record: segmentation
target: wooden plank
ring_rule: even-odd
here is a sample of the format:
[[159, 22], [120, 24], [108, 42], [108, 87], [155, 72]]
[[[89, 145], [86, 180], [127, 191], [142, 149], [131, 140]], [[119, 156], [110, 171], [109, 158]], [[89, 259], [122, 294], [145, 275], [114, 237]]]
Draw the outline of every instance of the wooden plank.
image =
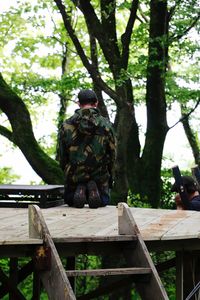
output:
[[200, 223], [199, 212], [198, 212], [189, 216], [185, 216], [185, 218], [181, 219], [180, 220], [174, 227], [164, 233], [162, 237], [162, 240], [171, 240], [175, 239], [175, 240], [188, 238], [200, 238]]
[[50, 247], [51, 251], [51, 269], [48, 271], [44, 271], [40, 273], [40, 276], [47, 293], [50, 300], [74, 300], [76, 299], [67, 277], [61, 261], [51, 237], [47, 226], [44, 220], [43, 216], [39, 207], [35, 206], [29, 206], [29, 234], [31, 238], [42, 238], [44, 241], [46, 246]]
[[84, 236], [90, 234], [90, 235], [94, 235], [98, 234], [98, 232], [107, 228], [107, 226], [111, 225], [113, 221], [110, 211], [105, 208], [102, 209], [100, 208], [101, 213], [97, 213], [90, 209], [78, 209], [74, 209], [75, 213], [68, 215], [66, 212], [66, 217], [61, 219], [57, 222], [51, 222], [50, 225], [48, 221], [47, 220], [48, 227], [52, 237], [64, 237], [70, 235], [80, 236]]
[[30, 192], [51, 191], [62, 191], [63, 193], [64, 189], [64, 186], [62, 185], [29, 185], [7, 184], [3, 184], [5, 185], [0, 185], [0, 193], [4, 192], [7, 193], [13, 193], [18, 192], [22, 194], [25, 192]]
[[102, 269], [84, 270], [72, 270], [66, 271], [66, 273], [68, 277], [73, 276], [104, 276], [123, 275], [138, 275], [151, 274], [151, 269], [149, 268], [111, 268], [107, 269]]
[[37, 199], [33, 198], [29, 200], [31, 201], [26, 201], [25, 199], [21, 198], [16, 198], [16, 200], [13, 196], [11, 201], [10, 199], [4, 201], [0, 200], [0, 209], [1, 207], [14, 208], [28, 208], [29, 205], [31, 205], [35, 204], [43, 208], [47, 208], [51, 207], [60, 206], [64, 204], [64, 200], [62, 199], [44, 198], [42, 195], [41, 197]]
[[162, 215], [164, 216], [159, 217], [152, 222], [148, 224], [148, 226], [144, 228], [143, 226], [142, 231], [142, 235], [144, 240], [153, 240], [166, 239], [168, 234], [170, 237], [170, 239], [174, 239], [173, 234], [171, 234], [177, 226], [179, 226], [184, 219], [187, 218], [187, 214], [184, 210], [180, 212], [176, 210], [173, 210], [164, 214]]
[[105, 242], [118, 242], [131, 241], [135, 241], [138, 239], [134, 236], [130, 235], [123, 236], [121, 235], [118, 235], [114, 236], [87, 236], [79, 237], [69, 236], [65, 238], [53, 238], [53, 241], [57, 243], [75, 243], [100, 242], [98, 243]]
[[138, 227], [128, 206], [126, 203], [118, 203], [118, 215], [119, 233], [124, 235], [129, 234], [137, 235], [138, 241], [136, 247], [130, 248], [125, 249], [124, 253], [126, 257], [127, 261], [130, 266], [143, 267], [147, 267], [152, 269], [152, 275], [148, 283], [136, 282], [136, 287], [140, 294], [143, 300], [155, 299], [162, 300], [168, 300], [168, 297], [163, 286], [159, 276], [144, 242], [141, 235]]
[[43, 240], [39, 239], [34, 239], [26, 237], [27, 238], [21, 239], [19, 238], [21, 237], [17, 237], [13, 236], [12, 238], [10, 237], [6, 237], [6, 233], [4, 239], [1, 239], [0, 241], [0, 245], [11, 245], [9, 246], [14, 245], [41, 245], [43, 244]]
[[129, 208], [137, 224], [141, 231], [144, 228], [148, 228], [150, 223], [155, 223], [159, 222], [160, 218], [161, 218], [166, 215], [171, 213], [172, 211], [173, 210], [160, 209], [144, 208], [144, 209], [133, 207], [131, 207]]

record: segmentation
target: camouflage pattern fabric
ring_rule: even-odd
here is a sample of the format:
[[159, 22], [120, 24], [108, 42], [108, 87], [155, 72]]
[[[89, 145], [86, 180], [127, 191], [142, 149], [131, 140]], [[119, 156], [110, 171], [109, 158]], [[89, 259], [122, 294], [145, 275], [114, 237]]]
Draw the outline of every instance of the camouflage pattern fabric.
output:
[[59, 147], [60, 164], [65, 173], [65, 184], [71, 185], [75, 185], [78, 183], [85, 183], [92, 179], [93, 180], [100, 184], [109, 181], [113, 174], [114, 163], [116, 155], [116, 140], [112, 125], [107, 119], [100, 115], [99, 109], [94, 108], [84, 109], [85, 108], [76, 110], [74, 115], [64, 122], [60, 130]]

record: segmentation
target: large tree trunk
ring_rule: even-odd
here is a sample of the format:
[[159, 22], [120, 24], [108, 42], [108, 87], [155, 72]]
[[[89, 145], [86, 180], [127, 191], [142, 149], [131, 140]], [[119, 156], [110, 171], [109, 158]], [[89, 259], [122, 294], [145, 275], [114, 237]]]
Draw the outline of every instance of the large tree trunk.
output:
[[9, 87], [6, 83], [0, 74], [0, 108], [6, 115], [11, 125], [12, 131], [10, 135], [11, 140], [18, 146], [33, 169], [43, 180], [45, 182], [49, 184], [63, 184], [63, 173], [59, 166], [57, 162], [50, 158], [39, 146], [34, 136], [32, 125], [29, 113], [24, 103]]
[[149, 48], [149, 58], [147, 70], [147, 92], [146, 96], [147, 114], [147, 127], [145, 144], [142, 158], [138, 166], [138, 172], [140, 180], [140, 194], [154, 207], [158, 206], [160, 199], [161, 186], [160, 175], [163, 150], [164, 143], [168, 129], [166, 117], [165, 85], [165, 77], [167, 58], [167, 21], [167, 0], [151, 0], [150, 7], [150, 25]]
[[[117, 148], [117, 156], [116, 165], [115, 180], [114, 189], [112, 195], [113, 203], [117, 203], [122, 201], [126, 202], [127, 200], [128, 189], [129, 189], [131, 185], [131, 180], [133, 176], [134, 178], [135, 162], [139, 156], [140, 150], [140, 146], [138, 128], [135, 117], [135, 112], [133, 104], [134, 100], [133, 98], [132, 85], [129, 79], [118, 92], [123, 97], [124, 101], [123, 105], [119, 105], [117, 108], [116, 122], [115, 127], [116, 127], [118, 147]], [[123, 94], [123, 91], [127, 91]]]

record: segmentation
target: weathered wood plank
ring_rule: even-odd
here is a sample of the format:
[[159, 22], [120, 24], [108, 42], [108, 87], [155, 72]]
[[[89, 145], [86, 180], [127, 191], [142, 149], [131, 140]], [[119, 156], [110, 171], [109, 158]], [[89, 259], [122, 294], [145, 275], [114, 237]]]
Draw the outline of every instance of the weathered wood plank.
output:
[[42, 245], [43, 243], [44, 242], [40, 239], [32, 239], [27, 237], [23, 239], [22, 239], [19, 237], [17, 237], [13, 236], [12, 239], [8, 239], [5, 234], [5, 238], [0, 240], [0, 245], [5, 245], [3, 246], [8, 245]]
[[81, 214], [81, 209], [77, 209], [77, 214], [70, 215], [70, 217], [66, 212], [66, 217], [61, 220], [58, 221], [60, 222], [53, 223], [55, 222], [48, 223], [48, 227], [50, 232], [53, 237], [61, 236], [64, 237], [68, 235], [68, 234], [72, 235], [76, 232], [77, 236], [82, 236], [90, 234], [91, 235], [95, 235], [101, 230], [105, 230], [108, 226], [112, 225], [113, 220], [109, 210], [108, 211], [104, 209], [105, 210], [98, 209], [102, 211], [100, 214], [92, 211], [88, 209], [86, 210], [82, 210]]
[[[141, 228], [142, 232], [143, 239], [146, 240], [153, 240], [164, 239], [167, 233], [170, 239], [170, 236], [173, 236], [173, 231], [181, 222], [187, 218], [187, 213], [182, 212], [180, 213], [175, 210], [171, 210], [173, 211], [168, 211], [164, 214], [161, 216], [159, 216], [151, 222], [149, 222], [147, 226]], [[138, 226], [140, 225], [137, 222]], [[172, 235], [169, 233], [172, 232]]]
[[81, 270], [72, 270], [66, 271], [66, 273], [68, 277], [73, 276], [73, 277], [82, 276], [104, 276], [123, 275], [138, 275], [151, 274], [151, 269], [149, 268], [108, 268], [110, 269], [105, 269]]
[[65, 238], [53, 238], [53, 241], [59, 243], [57, 242], [68, 243], [79, 243], [84, 242], [82, 243], [93, 242], [114, 242], [119, 241], [117, 242], [130, 241], [135, 241], [138, 239], [134, 236], [130, 235], [123, 236], [121, 235], [118, 235], [114, 236], [85, 236], [79, 237], [69, 236]]
[[29, 233], [31, 238], [42, 238], [44, 241], [46, 246], [50, 247], [51, 251], [51, 267], [50, 271], [44, 271], [40, 273], [40, 276], [47, 293], [50, 300], [75, 300], [75, 296], [71, 287], [68, 279], [66, 275], [61, 261], [51, 237], [47, 226], [45, 222], [40, 209], [36, 206], [29, 206]]
[[188, 216], [188, 215], [181, 219], [180, 220], [175, 226], [170, 229], [166, 230], [166, 231], [162, 238], [163, 240], [176, 239], [193, 238], [197, 237], [198, 239], [200, 236], [200, 224], [199, 219], [200, 221], [200, 216], [199, 212], [197, 212], [193, 214]]
[[[118, 235], [117, 220], [116, 207], [110, 206], [93, 210], [86, 207], [82, 209], [75, 209], [65, 205], [63, 206], [45, 209], [41, 209], [43, 214], [51, 235], [54, 238], [58, 241], [73, 236], [78, 238], [86, 236], [98, 236], [109, 235], [111, 236]], [[200, 223], [199, 212], [191, 211], [162, 210], [158, 209], [152, 209], [130, 208], [131, 212], [135, 219], [141, 232], [142, 236], [145, 241], [156, 241], [159, 243], [160, 240], [173, 241], [186, 239], [197, 240], [200, 238]], [[27, 209], [23, 208], [0, 208], [0, 245], [7, 243], [17, 244], [17, 240], [19, 239], [19, 244], [24, 243], [31, 244], [28, 234], [28, 228]]]

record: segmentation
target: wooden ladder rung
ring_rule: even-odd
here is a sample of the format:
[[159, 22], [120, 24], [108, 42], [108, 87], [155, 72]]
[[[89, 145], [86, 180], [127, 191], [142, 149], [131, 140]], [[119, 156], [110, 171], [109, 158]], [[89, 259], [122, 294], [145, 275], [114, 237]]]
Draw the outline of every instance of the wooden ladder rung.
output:
[[103, 269], [99, 269], [81, 270], [70, 270], [66, 271], [66, 275], [69, 277], [84, 276], [100, 276], [119, 275], [131, 275], [135, 274], [136, 275], [140, 275], [151, 274], [152, 271], [151, 268], [133, 267], [129, 268], [117, 268]]
[[53, 238], [54, 243], [71, 243], [96, 242], [120, 242], [131, 241], [135, 241], [138, 239], [136, 235], [116, 235], [112, 236], [88, 236], [72, 237], [70, 236], [62, 238]]

